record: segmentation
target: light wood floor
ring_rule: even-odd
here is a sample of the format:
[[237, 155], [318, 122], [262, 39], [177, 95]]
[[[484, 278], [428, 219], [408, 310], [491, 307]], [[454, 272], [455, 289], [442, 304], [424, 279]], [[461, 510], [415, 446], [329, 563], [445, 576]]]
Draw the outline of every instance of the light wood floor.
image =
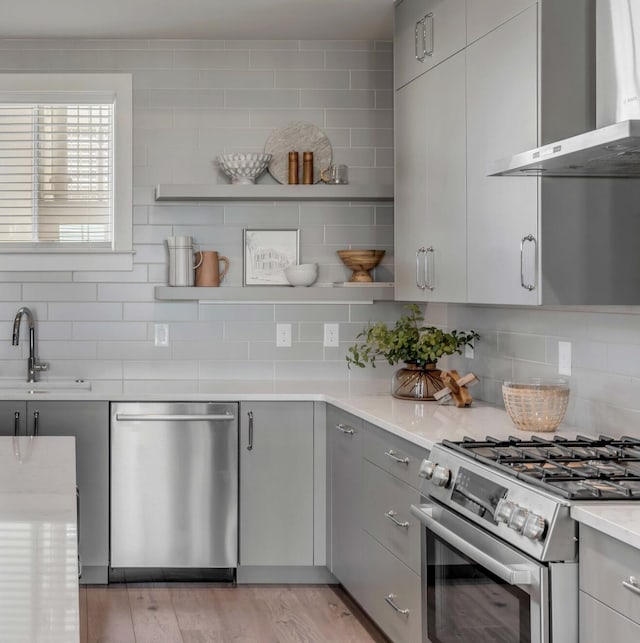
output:
[[145, 583], [102, 586], [84, 586], [80, 588], [80, 615], [81, 643], [290, 643], [384, 643], [386, 639], [341, 588], [326, 586], [251, 586], [227, 587], [218, 585]]

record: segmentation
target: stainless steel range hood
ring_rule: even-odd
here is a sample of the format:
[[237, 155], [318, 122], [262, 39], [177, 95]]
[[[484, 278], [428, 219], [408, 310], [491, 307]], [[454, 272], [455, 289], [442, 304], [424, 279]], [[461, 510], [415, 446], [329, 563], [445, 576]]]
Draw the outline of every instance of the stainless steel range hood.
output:
[[490, 176], [526, 176], [575, 177], [640, 178], [640, 120], [628, 120], [533, 149], [496, 162], [489, 172]]
[[535, 175], [549, 177], [573, 177], [640, 178], [640, 0], [596, 0], [596, 124], [597, 129], [544, 145], [496, 162], [487, 170], [490, 176], [518, 176]]

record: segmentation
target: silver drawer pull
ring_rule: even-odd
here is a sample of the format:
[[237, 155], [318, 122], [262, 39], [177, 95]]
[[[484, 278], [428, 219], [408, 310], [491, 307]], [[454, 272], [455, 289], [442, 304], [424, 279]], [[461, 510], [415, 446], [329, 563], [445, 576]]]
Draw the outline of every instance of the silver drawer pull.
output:
[[403, 464], [408, 466], [410, 461], [408, 457], [401, 458], [397, 456], [395, 451], [391, 449], [387, 451], [385, 451], [385, 455], [392, 459], [394, 461], [398, 463]]
[[637, 578], [631, 576], [626, 580], [622, 581], [623, 587], [639, 595], [640, 595], [640, 584]]
[[334, 427], [343, 433], [350, 435], [353, 435], [355, 432], [353, 428], [347, 425], [341, 423], [336, 425]]
[[398, 606], [395, 602], [397, 596], [393, 594], [389, 594], [385, 597], [385, 601], [397, 612], [405, 616], [408, 616], [410, 611], [409, 609], [403, 609]]
[[392, 521], [393, 523], [399, 527], [407, 529], [410, 527], [410, 523], [406, 521], [402, 522], [398, 521], [396, 517], [397, 513], [393, 510], [389, 510], [389, 511], [385, 513], [385, 517]]

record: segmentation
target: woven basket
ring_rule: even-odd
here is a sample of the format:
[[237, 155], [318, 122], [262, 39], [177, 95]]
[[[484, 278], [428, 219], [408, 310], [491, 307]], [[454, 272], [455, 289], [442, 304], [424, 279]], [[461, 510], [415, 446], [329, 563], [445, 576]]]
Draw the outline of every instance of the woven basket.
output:
[[569, 396], [569, 389], [565, 382], [555, 383], [536, 383], [530, 384], [505, 382], [502, 387], [505, 408], [515, 425], [522, 430], [536, 432], [553, 432], [561, 422], [566, 412]]

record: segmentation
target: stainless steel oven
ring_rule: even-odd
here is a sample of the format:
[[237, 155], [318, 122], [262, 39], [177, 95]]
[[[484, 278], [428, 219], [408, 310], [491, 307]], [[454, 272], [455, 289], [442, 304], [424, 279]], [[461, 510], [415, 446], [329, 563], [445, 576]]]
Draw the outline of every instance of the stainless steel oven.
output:
[[420, 507], [412, 506], [412, 512], [424, 525], [422, 542], [423, 624], [423, 641], [431, 643], [575, 643], [577, 639], [577, 563], [546, 563], [535, 560], [464, 517], [429, 498], [424, 498]]

